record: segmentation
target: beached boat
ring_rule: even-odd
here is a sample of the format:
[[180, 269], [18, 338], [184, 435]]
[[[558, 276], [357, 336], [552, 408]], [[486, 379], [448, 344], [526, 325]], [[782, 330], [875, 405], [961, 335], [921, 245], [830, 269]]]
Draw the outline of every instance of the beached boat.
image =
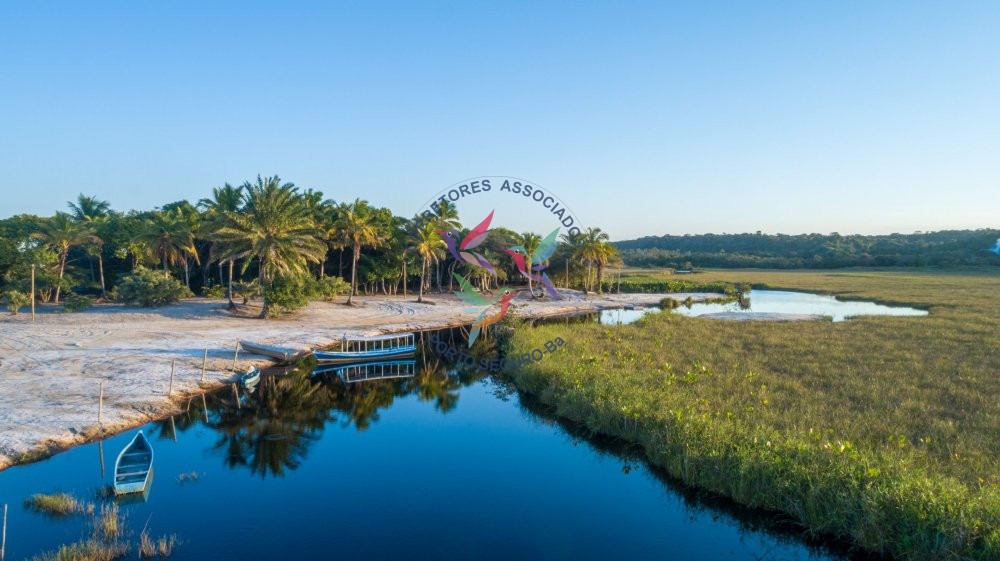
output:
[[280, 362], [289, 362], [307, 354], [309, 351], [295, 351], [297, 350], [282, 347], [253, 343], [245, 341], [240, 341], [240, 347], [250, 353], [267, 357]]
[[413, 333], [399, 333], [370, 337], [345, 338], [338, 350], [326, 351], [317, 351], [313, 353], [316, 359], [321, 362], [355, 362], [371, 360], [383, 360], [391, 358], [408, 356], [414, 354], [416, 350]]
[[115, 470], [114, 491], [116, 495], [125, 495], [146, 492], [151, 481], [152, 474], [153, 448], [140, 430], [127, 447], [123, 449], [116, 461]]
[[352, 383], [365, 381], [414, 377], [416, 373], [416, 360], [404, 360], [382, 361], [339, 364], [320, 364], [313, 371], [314, 376], [327, 374], [337, 376], [346, 383]]
[[252, 391], [260, 381], [261, 373], [259, 369], [251, 367], [240, 378], [240, 382], [243, 387], [249, 391]]

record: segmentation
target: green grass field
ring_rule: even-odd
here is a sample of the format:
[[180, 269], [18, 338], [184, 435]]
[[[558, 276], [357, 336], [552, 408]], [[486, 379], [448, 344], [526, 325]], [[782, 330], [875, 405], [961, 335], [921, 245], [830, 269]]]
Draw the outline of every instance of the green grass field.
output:
[[[582, 422], [596, 432], [622, 437], [644, 446], [650, 459], [679, 478], [753, 506], [783, 511], [801, 522], [809, 532], [840, 537], [869, 550], [911, 559], [1000, 558], [1000, 272], [978, 270], [947, 272], [899, 269], [790, 272], [718, 270], [690, 276], [698, 282], [749, 282], [755, 286], [823, 292], [849, 298], [910, 305], [930, 310], [929, 317], [866, 317], [843, 322], [723, 322], [658, 312], [631, 326], [551, 325], [516, 332], [508, 343], [516, 353], [560, 335], [567, 341], [567, 350], [513, 374], [515, 384], [556, 408], [558, 414]], [[662, 282], [666, 275], [643, 273], [630, 276], [631, 283]]]

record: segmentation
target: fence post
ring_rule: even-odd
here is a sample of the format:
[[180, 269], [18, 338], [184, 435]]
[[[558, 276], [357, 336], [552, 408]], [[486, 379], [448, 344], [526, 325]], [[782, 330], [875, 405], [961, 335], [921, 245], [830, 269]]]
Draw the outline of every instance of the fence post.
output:
[[99, 405], [98, 418], [98, 424], [101, 425], [102, 423], [103, 406], [104, 388], [104, 384], [103, 379], [100, 383]]
[[5, 557], [6, 532], [7, 518], [7, 504], [4, 504], [3, 509], [2, 541], [0, 539], [0, 561], [4, 561]]
[[237, 368], [238, 352], [239, 354], [240, 344], [239, 339], [237, 339], [234, 354], [233, 371], [234, 373], [238, 371]]
[[172, 390], [174, 382], [174, 375], [176, 359], [172, 359], [171, 368], [170, 382], [168, 392], [168, 399], [172, 394]]
[[200, 383], [204, 383], [204, 379], [206, 368], [208, 349], [207, 347], [204, 352], [203, 361], [201, 370], [201, 374]]

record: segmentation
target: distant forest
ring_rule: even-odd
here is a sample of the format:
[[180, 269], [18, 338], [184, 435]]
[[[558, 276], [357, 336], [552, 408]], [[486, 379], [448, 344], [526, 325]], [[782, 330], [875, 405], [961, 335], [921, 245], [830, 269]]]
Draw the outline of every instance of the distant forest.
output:
[[615, 243], [627, 266], [687, 268], [697, 267], [738, 268], [834, 268], [860, 266], [907, 266], [1000, 265], [1000, 229], [981, 229], [905, 234], [874, 235], [806, 234], [797, 235], [741, 234], [716, 234], [651, 236]]

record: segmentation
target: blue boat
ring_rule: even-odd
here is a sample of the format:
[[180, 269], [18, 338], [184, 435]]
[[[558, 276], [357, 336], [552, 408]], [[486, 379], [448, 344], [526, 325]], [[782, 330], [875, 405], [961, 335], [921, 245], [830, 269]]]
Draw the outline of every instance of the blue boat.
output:
[[313, 370], [313, 375], [331, 374], [337, 376], [346, 383], [353, 383], [365, 381], [415, 377], [416, 372], [416, 360], [375, 361], [343, 364], [320, 364]]
[[116, 460], [115, 469], [114, 491], [116, 495], [123, 495], [145, 493], [148, 489], [152, 476], [153, 449], [141, 430], [130, 443], [123, 449]]
[[356, 362], [372, 360], [382, 360], [413, 355], [416, 349], [413, 333], [399, 333], [370, 337], [344, 338], [339, 350], [331, 351], [317, 351], [313, 353], [316, 359], [321, 362]]
[[250, 368], [247, 372], [240, 376], [240, 384], [248, 391], [252, 391], [256, 386], [260, 380], [261, 372], [258, 368]]

